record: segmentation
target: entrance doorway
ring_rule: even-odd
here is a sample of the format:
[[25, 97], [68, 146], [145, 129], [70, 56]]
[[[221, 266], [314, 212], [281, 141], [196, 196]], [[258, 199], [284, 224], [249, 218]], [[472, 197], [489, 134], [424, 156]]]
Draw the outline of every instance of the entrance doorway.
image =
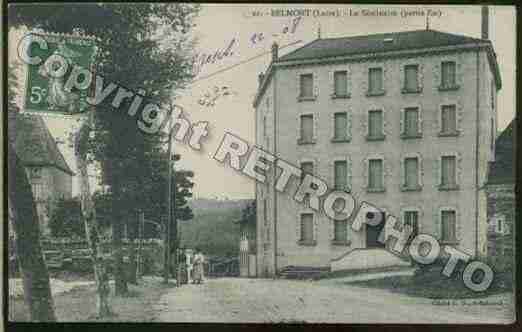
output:
[[[384, 227], [386, 218], [385, 212], [381, 212], [382, 214], [382, 221], [378, 225], [374, 226], [366, 224], [366, 248], [384, 248], [385, 244], [378, 241], [379, 236]], [[369, 219], [373, 219], [376, 212], [368, 212], [366, 218]]]

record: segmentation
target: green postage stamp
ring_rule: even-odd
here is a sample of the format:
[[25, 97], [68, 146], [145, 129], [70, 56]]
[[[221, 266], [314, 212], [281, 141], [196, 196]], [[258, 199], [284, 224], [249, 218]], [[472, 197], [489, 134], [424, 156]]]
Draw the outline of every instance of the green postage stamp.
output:
[[36, 43], [32, 43], [27, 54], [32, 58], [40, 57], [38, 64], [28, 64], [26, 86], [24, 98], [26, 111], [35, 113], [62, 114], [74, 114], [84, 112], [89, 108], [86, 99], [91, 89], [80, 90], [73, 88], [67, 88], [66, 81], [75, 66], [79, 66], [90, 71], [94, 69], [94, 60], [96, 53], [95, 39], [87, 36], [77, 35], [43, 33], [31, 33], [32, 38], [43, 38], [47, 47], [42, 48]]

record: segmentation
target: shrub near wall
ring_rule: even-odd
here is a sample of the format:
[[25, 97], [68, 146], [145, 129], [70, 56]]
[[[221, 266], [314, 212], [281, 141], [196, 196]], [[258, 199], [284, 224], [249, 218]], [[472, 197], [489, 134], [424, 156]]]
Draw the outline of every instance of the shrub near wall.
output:
[[[63, 254], [63, 263], [61, 269], [75, 271], [92, 271], [91, 252], [87, 242], [83, 239], [61, 238], [54, 238], [42, 241], [42, 245], [43, 251], [61, 251]], [[145, 239], [142, 243], [141, 254], [142, 252], [142, 274], [161, 274], [163, 263], [163, 244], [161, 240], [155, 239]], [[109, 255], [112, 251], [112, 243], [109, 241], [104, 241], [101, 246], [104, 253]], [[125, 260], [128, 262], [130, 251], [129, 241], [124, 239], [123, 248]], [[134, 244], [136, 251], [138, 247], [138, 239]], [[109, 269], [113, 265], [109, 263]]]

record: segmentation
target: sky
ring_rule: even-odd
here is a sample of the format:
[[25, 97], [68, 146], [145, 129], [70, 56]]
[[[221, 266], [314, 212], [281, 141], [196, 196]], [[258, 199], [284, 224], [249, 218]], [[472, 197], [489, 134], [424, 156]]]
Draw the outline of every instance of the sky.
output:
[[[212, 158], [225, 132], [230, 132], [254, 144], [254, 110], [252, 103], [257, 87], [257, 75], [267, 69], [270, 62], [270, 47], [274, 41], [280, 45], [279, 56], [283, 55], [317, 38], [319, 26], [322, 38], [328, 38], [422, 29], [426, 28], [426, 16], [418, 14], [418, 9], [437, 11], [441, 16], [431, 16], [429, 20], [430, 29], [481, 38], [481, 6], [431, 6], [303, 5], [298, 5], [204, 4], [195, 24], [194, 35], [198, 41], [195, 53], [211, 55], [218, 50], [224, 51], [233, 41], [232, 54], [214, 63], [204, 65], [195, 80], [186, 91], [181, 92], [175, 103], [183, 107], [185, 116], [193, 123], [200, 121], [209, 121], [209, 136], [202, 141], [203, 151], [196, 152], [185, 145], [176, 143], [173, 149], [183, 157], [177, 164], [177, 168], [192, 169], [195, 173], [194, 197], [223, 198], [233, 199], [254, 197], [254, 181], [227, 166], [223, 166]], [[515, 7], [503, 6], [490, 6], [489, 35], [497, 54], [503, 85], [498, 95], [498, 130], [504, 129], [514, 117], [515, 111], [516, 39]], [[278, 8], [299, 9], [339, 9], [346, 12], [350, 10], [377, 9], [382, 11], [397, 10], [400, 16], [376, 16], [304, 17], [296, 22], [294, 17], [281, 17], [266, 15], [272, 9]], [[59, 117], [48, 117], [46, 121], [54, 137], [62, 139], [71, 129], [77, 121]], [[215, 87], [223, 91], [225, 87], [231, 94], [218, 98], [213, 107], [201, 105], [197, 102], [207, 94], [212, 95]], [[76, 169], [71, 148], [62, 143], [59, 147], [72, 168]], [[23, 34], [19, 32], [10, 34], [10, 40], [16, 41]], [[11, 62], [15, 55], [11, 42], [9, 52]], [[417, 15], [402, 16], [401, 13], [408, 11], [414, 14], [417, 9]], [[77, 193], [77, 179], [73, 184], [73, 192]], [[254, 17], [256, 10], [265, 15]]]

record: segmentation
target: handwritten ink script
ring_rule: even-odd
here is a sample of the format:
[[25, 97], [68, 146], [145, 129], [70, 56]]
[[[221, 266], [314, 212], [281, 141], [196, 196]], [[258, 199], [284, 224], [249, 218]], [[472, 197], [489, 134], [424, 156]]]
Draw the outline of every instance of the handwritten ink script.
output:
[[212, 53], [208, 54], [204, 53], [197, 55], [194, 64], [194, 71], [193, 73], [195, 77], [200, 73], [203, 67], [208, 64], [213, 64], [233, 55], [234, 53], [233, 49], [237, 42], [236, 38], [232, 38], [228, 44], [224, 49], [218, 49]]
[[202, 106], [209, 107], [215, 106], [217, 100], [221, 99], [221, 98], [230, 96], [235, 95], [237, 95], [237, 93], [233, 91], [230, 90], [229, 87], [225, 86], [217, 87], [219, 86], [214, 86], [211, 91], [207, 92], [198, 100], [198, 104]]
[[[282, 29], [281, 34], [272, 34], [272, 37], [278, 37], [286, 35], [294, 34], [296, 31], [302, 18], [301, 15], [290, 20], [289, 24], [285, 24]], [[257, 33], [252, 34], [250, 38], [251, 45], [252, 44], [256, 44], [261, 42], [265, 40], [265, 36], [263, 32], [258, 32], [260, 33], [255, 32]]]

